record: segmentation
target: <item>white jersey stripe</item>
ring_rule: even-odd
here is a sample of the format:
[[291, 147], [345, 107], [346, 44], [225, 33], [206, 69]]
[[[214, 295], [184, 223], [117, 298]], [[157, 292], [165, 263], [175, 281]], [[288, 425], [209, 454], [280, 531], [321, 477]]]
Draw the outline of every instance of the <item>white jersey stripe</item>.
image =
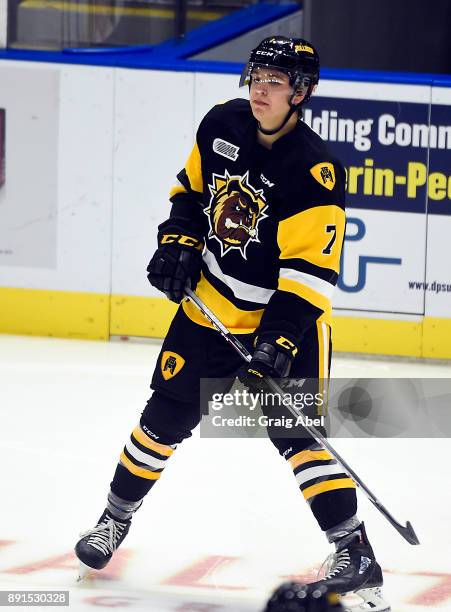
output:
[[223, 273], [213, 253], [206, 248], [203, 254], [203, 259], [207, 266], [210, 273], [230, 288], [233, 294], [239, 299], [256, 303], [267, 304], [274, 292], [274, 290], [251, 285], [243, 282], [233, 277]]
[[329, 299], [331, 299], [335, 288], [334, 285], [313, 275], [287, 268], [281, 268], [279, 272], [279, 277], [295, 281], [312, 289], [318, 293]]
[[336, 464], [332, 464], [330, 465], [320, 466], [309, 468], [305, 470], [301, 471], [296, 475], [296, 479], [299, 485], [301, 485], [310, 480], [315, 478], [327, 476], [337, 474], [345, 473], [340, 465]]

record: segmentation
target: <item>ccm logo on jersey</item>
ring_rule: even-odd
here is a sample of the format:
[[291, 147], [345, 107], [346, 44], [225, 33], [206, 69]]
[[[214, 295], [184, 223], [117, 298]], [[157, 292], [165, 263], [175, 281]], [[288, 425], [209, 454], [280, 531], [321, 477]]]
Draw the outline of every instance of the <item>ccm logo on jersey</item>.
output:
[[238, 158], [239, 147], [222, 139], [216, 138], [213, 143], [213, 151], [216, 153], [233, 161], [236, 161]]
[[274, 183], [270, 182], [262, 173], [260, 176], [261, 181], [266, 185], [269, 187], [273, 187], [274, 185]]
[[329, 190], [331, 190], [334, 188], [336, 181], [334, 167], [332, 163], [326, 162], [321, 162], [310, 169], [310, 172], [315, 179], [324, 187]]

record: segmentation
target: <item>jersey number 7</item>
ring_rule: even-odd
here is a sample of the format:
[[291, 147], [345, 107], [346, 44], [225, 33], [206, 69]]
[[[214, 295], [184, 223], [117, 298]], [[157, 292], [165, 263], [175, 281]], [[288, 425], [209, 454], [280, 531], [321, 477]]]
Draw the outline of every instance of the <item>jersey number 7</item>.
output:
[[322, 254], [330, 255], [331, 251], [331, 250], [336, 239], [336, 225], [327, 225], [325, 228], [326, 233], [333, 233], [332, 237], [326, 247], [322, 250]]

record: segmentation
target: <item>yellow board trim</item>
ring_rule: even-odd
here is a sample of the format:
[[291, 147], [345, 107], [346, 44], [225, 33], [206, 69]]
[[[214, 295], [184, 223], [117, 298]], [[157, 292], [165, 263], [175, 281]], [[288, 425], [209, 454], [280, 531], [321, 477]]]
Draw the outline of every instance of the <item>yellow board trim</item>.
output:
[[451, 318], [425, 317], [423, 321], [423, 337], [422, 335], [423, 347], [422, 356], [427, 358], [444, 359], [451, 359]]
[[[110, 335], [126, 335], [150, 338], [164, 338], [173, 318], [178, 306], [163, 297], [148, 297], [94, 293], [37, 289], [0, 287], [0, 333], [83, 339], [108, 340]], [[451, 318], [437, 317], [425, 317], [420, 321], [342, 316], [337, 315], [332, 318], [334, 350], [345, 352], [445, 359], [451, 359]], [[247, 329], [231, 329], [236, 333], [251, 333], [258, 324], [263, 311], [258, 309], [257, 315]], [[190, 312], [194, 321], [202, 325], [209, 326], [193, 306]], [[325, 314], [318, 320], [330, 323], [330, 316]], [[243, 313], [254, 318], [256, 313]], [[227, 300], [230, 309], [233, 305]]]
[[121, 463], [126, 467], [128, 471], [129, 471], [136, 476], [146, 479], [153, 480], [159, 480], [161, 473], [151, 472], [151, 471], [137, 466], [130, 461], [126, 455], [122, 451], [120, 458]]
[[334, 490], [347, 488], [351, 488], [355, 489], [356, 487], [355, 483], [349, 478], [343, 478], [339, 479], [325, 481], [308, 487], [302, 491], [303, 497], [307, 500], [319, 494], [330, 491]]
[[95, 340], [109, 340], [110, 299], [108, 294], [68, 291], [0, 287], [0, 333], [45, 336], [65, 338]]
[[[46, 10], [44, 9], [58, 10], [67, 13], [103, 14], [121, 16], [141, 16], [157, 18], [170, 19], [174, 18], [175, 10], [165, 9], [126, 7], [114, 7], [98, 4], [94, 5], [73, 3], [56, 0], [26, 0], [21, 4], [21, 8], [36, 10]], [[210, 21], [218, 19], [226, 14], [224, 12], [202, 11], [188, 10], [187, 15], [188, 19], [203, 21]]]
[[325, 450], [303, 450], [293, 456], [288, 460], [293, 470], [297, 468], [301, 464], [313, 461], [317, 461], [322, 460], [327, 461], [333, 459], [329, 452]]
[[111, 335], [120, 335], [144, 337], [164, 338], [166, 335], [173, 318], [177, 310], [178, 306], [166, 298], [155, 298], [135, 296], [119, 295], [113, 295], [111, 298], [111, 312], [110, 331]]
[[169, 457], [173, 454], [173, 449], [166, 445], [163, 445], [154, 441], [150, 438], [143, 432], [139, 426], [137, 426], [132, 433], [136, 440], [145, 447], [156, 452], [161, 455]]
[[[406, 356], [423, 357], [423, 346], [422, 323], [418, 322], [373, 318], [345, 317], [335, 316], [333, 320], [333, 333], [332, 338], [334, 351]], [[451, 357], [451, 341], [449, 347], [449, 357]], [[451, 332], [448, 339], [451, 340]]]

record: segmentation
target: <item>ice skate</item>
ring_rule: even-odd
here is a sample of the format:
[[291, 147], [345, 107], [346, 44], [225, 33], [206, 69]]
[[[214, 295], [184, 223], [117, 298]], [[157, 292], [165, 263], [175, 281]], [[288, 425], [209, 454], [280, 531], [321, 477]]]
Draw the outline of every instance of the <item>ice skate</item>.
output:
[[390, 612], [390, 606], [384, 599], [382, 593], [383, 578], [381, 569], [375, 558], [374, 553], [367, 537], [363, 522], [355, 531], [336, 542], [336, 552], [329, 557], [325, 563], [326, 569], [324, 577], [316, 582], [311, 584], [310, 587], [325, 584], [330, 591], [343, 595], [354, 594], [360, 597], [363, 601], [354, 605], [345, 605], [345, 611], [362, 612]]
[[81, 534], [81, 538], [77, 543], [75, 549], [75, 553], [80, 562], [78, 581], [82, 580], [92, 569], [99, 570], [104, 568], [110, 560], [114, 552], [120, 545], [128, 533], [132, 519], [121, 521], [117, 519], [106, 509], [100, 518], [96, 526], [92, 529]]

